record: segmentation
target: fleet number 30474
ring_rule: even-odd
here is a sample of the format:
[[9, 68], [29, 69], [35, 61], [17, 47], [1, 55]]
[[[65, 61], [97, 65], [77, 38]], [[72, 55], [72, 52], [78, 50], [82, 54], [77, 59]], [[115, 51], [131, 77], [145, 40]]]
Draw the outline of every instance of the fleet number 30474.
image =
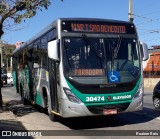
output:
[[105, 100], [104, 96], [98, 96], [92, 97], [93, 96], [90, 97], [86, 97], [86, 102], [92, 102], [97, 101], [95, 102], [100, 101], [105, 101]]

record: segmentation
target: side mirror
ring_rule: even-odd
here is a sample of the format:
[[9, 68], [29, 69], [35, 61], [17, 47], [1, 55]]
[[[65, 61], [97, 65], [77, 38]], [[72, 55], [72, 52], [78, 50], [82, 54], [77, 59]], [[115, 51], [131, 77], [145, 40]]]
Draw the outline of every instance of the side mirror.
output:
[[141, 52], [142, 57], [143, 61], [146, 61], [149, 57], [148, 47], [147, 44], [146, 44], [142, 42], [140, 42]]
[[59, 52], [60, 54], [59, 49], [60, 49], [59, 46], [59, 40], [54, 40], [49, 42], [48, 43], [48, 57], [54, 60], [59, 61]]

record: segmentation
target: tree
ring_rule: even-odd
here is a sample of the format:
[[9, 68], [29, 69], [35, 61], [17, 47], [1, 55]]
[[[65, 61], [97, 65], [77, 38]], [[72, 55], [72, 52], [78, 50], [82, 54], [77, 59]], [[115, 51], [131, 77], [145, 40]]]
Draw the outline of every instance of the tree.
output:
[[[13, 21], [15, 23], [21, 23], [21, 22], [26, 20], [24, 19], [30, 18], [36, 15], [37, 11], [42, 11], [43, 9], [47, 10], [51, 3], [51, 1], [49, 0], [0, 0], [0, 40], [4, 32], [4, 25], [7, 20], [10, 19], [9, 21]], [[0, 112], [2, 109], [2, 99], [1, 90], [0, 93]], [[62, 1], [64, 0], [60, 0]]]
[[3, 34], [4, 34], [4, 29], [3, 31], [4, 24], [7, 19], [11, 19], [15, 23], [20, 23], [21, 21], [27, 19], [25, 18], [30, 18], [36, 15], [36, 13], [38, 10], [47, 9], [50, 4], [51, 4], [50, 0], [1, 0], [0, 3], [0, 39]]

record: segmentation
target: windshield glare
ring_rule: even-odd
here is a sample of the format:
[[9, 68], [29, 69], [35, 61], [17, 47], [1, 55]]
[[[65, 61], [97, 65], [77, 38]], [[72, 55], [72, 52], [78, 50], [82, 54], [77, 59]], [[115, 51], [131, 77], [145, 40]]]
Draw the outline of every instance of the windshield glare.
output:
[[140, 65], [139, 56], [138, 52], [139, 52], [137, 44], [137, 40], [129, 38], [121, 38], [123, 37], [115, 38], [97, 38], [82, 37], [78, 38], [64, 38], [63, 45], [64, 43], [64, 61], [63, 59], [65, 75], [69, 78], [70, 78], [80, 83], [89, 84], [96, 84], [117, 83], [130, 82], [137, 78], [139, 76], [140, 72]]

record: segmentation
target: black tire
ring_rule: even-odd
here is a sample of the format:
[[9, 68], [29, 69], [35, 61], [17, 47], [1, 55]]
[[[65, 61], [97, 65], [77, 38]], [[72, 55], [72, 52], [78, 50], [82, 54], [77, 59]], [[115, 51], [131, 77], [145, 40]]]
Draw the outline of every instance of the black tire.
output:
[[160, 98], [156, 97], [155, 96], [153, 100], [153, 104], [155, 108], [156, 109], [160, 109]]
[[56, 114], [50, 113], [49, 112], [49, 117], [52, 122], [54, 122], [58, 121], [58, 116]]
[[58, 121], [58, 116], [52, 112], [51, 113], [51, 108], [50, 108], [48, 103], [48, 99], [46, 99], [47, 105], [48, 114], [51, 121], [54, 122]]

